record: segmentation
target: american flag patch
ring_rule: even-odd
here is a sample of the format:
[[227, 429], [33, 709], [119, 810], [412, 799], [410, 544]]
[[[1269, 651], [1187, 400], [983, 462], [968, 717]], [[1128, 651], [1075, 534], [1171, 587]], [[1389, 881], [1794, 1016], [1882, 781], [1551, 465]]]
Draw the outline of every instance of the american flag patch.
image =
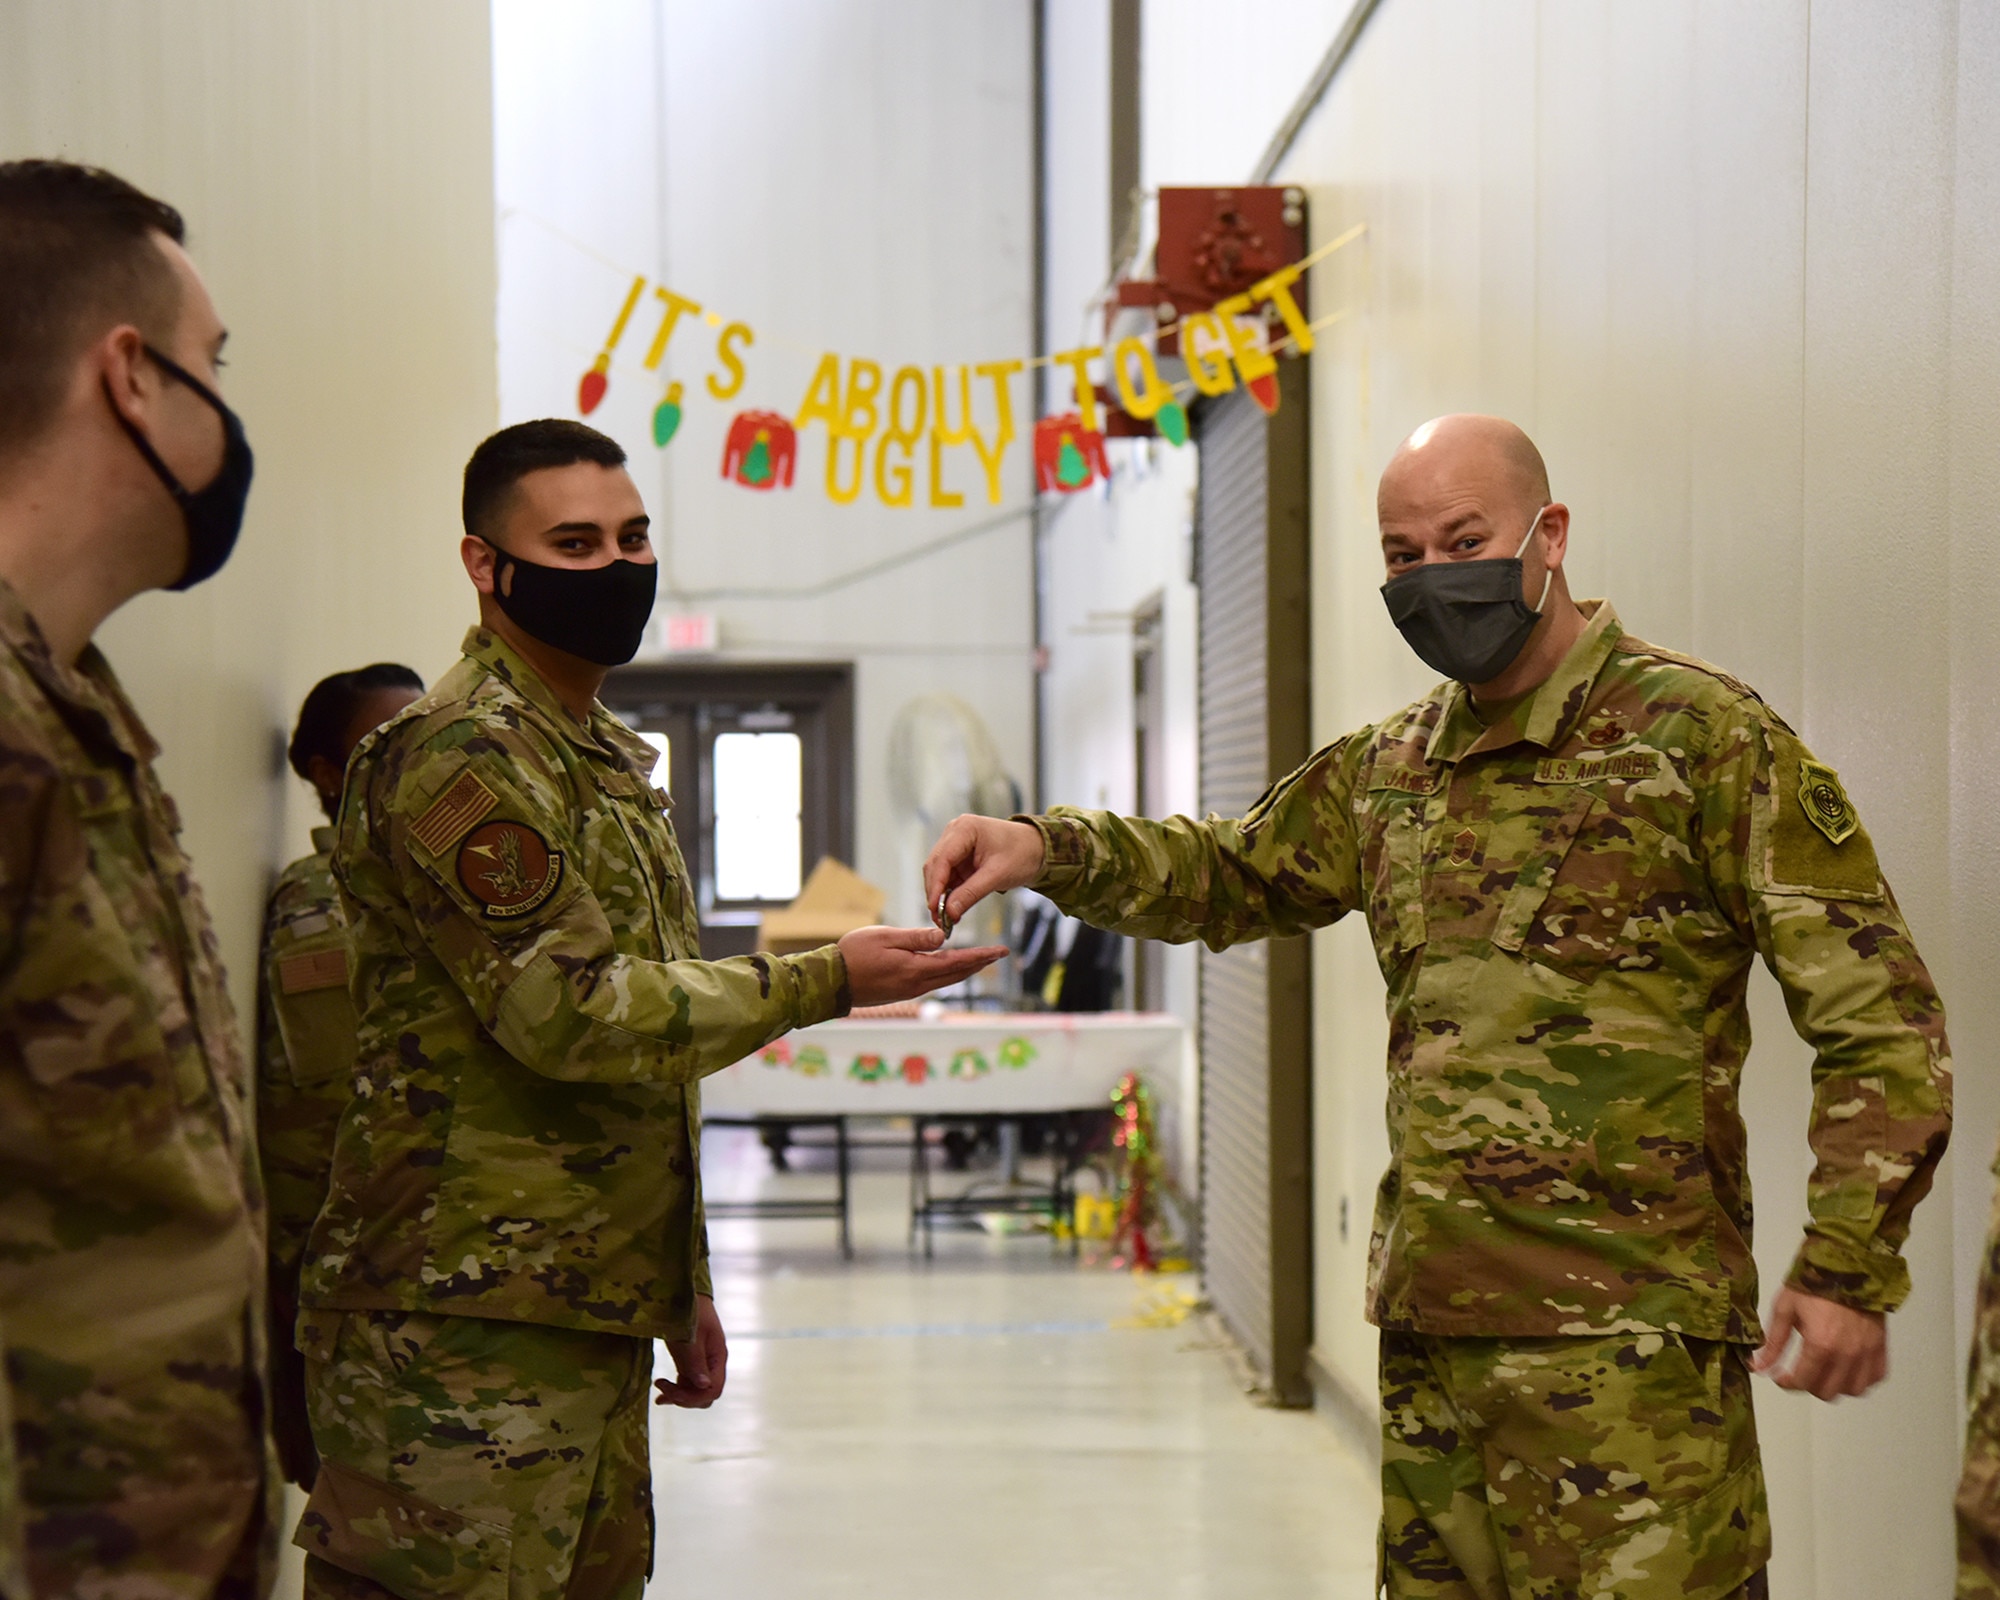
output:
[[280, 990], [287, 995], [346, 986], [348, 979], [348, 954], [344, 948], [334, 948], [302, 953], [279, 960], [277, 968]]
[[497, 796], [470, 770], [466, 770], [411, 825], [410, 836], [433, 856], [441, 855], [497, 805]]

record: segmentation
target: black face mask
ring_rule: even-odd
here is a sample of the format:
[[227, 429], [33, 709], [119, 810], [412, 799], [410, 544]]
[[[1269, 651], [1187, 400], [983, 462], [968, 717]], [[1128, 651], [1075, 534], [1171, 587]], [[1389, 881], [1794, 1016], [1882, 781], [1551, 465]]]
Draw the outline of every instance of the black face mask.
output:
[[1530, 609], [1522, 599], [1523, 567], [1521, 556], [1542, 520], [1539, 510], [1515, 557], [1425, 563], [1388, 581], [1381, 589], [1391, 619], [1414, 652], [1434, 670], [1470, 686], [1491, 681], [1505, 671], [1522, 652], [1540, 619], [1554, 573], [1549, 568], [1537, 609]]
[[187, 560], [179, 579], [168, 587], [182, 592], [216, 574], [228, 560], [239, 536], [253, 471], [253, 457], [240, 419], [217, 394], [179, 365], [148, 345], [145, 352], [162, 370], [206, 401], [221, 416], [224, 432], [224, 458], [215, 476], [201, 490], [189, 491], [166, 465], [144, 434], [113, 406], [114, 416], [181, 509], [187, 533]]
[[635, 656], [655, 602], [658, 564], [619, 559], [595, 568], [552, 567], [526, 561], [485, 540], [495, 552], [494, 597], [501, 610], [530, 636], [581, 659], [605, 666], [623, 665]]

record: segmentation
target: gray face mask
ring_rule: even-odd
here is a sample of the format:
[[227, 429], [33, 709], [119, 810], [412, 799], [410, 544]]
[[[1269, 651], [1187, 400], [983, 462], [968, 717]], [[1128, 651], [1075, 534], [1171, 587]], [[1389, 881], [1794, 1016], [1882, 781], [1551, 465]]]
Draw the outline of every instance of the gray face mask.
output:
[[1501, 674], [1521, 653], [1541, 616], [1553, 578], [1553, 567], [1547, 569], [1543, 590], [1534, 610], [1522, 598], [1524, 551], [1539, 527], [1545, 507], [1538, 511], [1514, 557], [1425, 563], [1386, 582], [1381, 590], [1392, 621], [1415, 653], [1434, 670], [1468, 685], [1488, 682]]

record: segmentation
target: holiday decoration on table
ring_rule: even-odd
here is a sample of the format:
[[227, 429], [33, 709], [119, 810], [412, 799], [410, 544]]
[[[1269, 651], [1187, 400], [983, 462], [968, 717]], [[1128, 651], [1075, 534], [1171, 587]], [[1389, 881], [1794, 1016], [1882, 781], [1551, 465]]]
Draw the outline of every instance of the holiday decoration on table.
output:
[[920, 1054], [912, 1054], [905, 1057], [900, 1064], [900, 1071], [906, 1082], [911, 1085], [921, 1085], [932, 1076], [932, 1069], [928, 1058]]
[[781, 1039], [766, 1045], [760, 1053], [759, 1059], [764, 1066], [772, 1068], [783, 1068], [793, 1065], [793, 1054], [789, 1042]]
[[964, 1048], [955, 1053], [950, 1063], [949, 1070], [950, 1077], [967, 1080], [987, 1076], [991, 1070], [990, 1062], [983, 1053], [973, 1048]]
[[881, 1055], [873, 1053], [864, 1053], [856, 1056], [849, 1068], [849, 1075], [860, 1082], [877, 1083], [888, 1076], [889, 1070], [887, 1063]]
[[1078, 412], [1043, 417], [1034, 428], [1033, 448], [1038, 490], [1074, 493], [1111, 474], [1101, 433], [1086, 427]]
[[1112, 1243], [1114, 1250], [1126, 1249], [1135, 1270], [1152, 1270], [1155, 1263], [1148, 1230], [1157, 1230], [1161, 1165], [1156, 1143], [1151, 1091], [1137, 1074], [1126, 1074], [1111, 1096], [1115, 1118], [1114, 1145], [1124, 1153], [1118, 1201], [1118, 1215]]
[[669, 385], [664, 397], [655, 408], [652, 420], [652, 430], [656, 447], [665, 448], [679, 427], [682, 415], [681, 400], [684, 388], [678, 380]]
[[796, 433], [790, 420], [774, 412], [752, 410], [738, 414], [729, 427], [720, 474], [747, 488], [763, 491], [792, 485], [797, 446]]
[[1031, 1041], [1024, 1037], [1014, 1036], [1003, 1040], [997, 1052], [997, 1059], [1002, 1068], [1016, 1071], [1026, 1069], [1036, 1058], [1038, 1053]]
[[807, 1077], [826, 1076], [830, 1074], [830, 1064], [825, 1050], [818, 1046], [804, 1046], [797, 1051], [793, 1064], [794, 1070]]

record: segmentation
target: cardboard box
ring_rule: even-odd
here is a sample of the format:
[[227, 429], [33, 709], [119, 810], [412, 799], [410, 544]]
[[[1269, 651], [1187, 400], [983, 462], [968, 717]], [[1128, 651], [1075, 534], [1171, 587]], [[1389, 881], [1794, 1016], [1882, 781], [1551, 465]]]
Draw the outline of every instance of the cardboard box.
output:
[[794, 954], [823, 946], [858, 928], [880, 923], [887, 895], [831, 856], [820, 859], [795, 899], [787, 908], [766, 913], [759, 924], [758, 950], [774, 954]]

